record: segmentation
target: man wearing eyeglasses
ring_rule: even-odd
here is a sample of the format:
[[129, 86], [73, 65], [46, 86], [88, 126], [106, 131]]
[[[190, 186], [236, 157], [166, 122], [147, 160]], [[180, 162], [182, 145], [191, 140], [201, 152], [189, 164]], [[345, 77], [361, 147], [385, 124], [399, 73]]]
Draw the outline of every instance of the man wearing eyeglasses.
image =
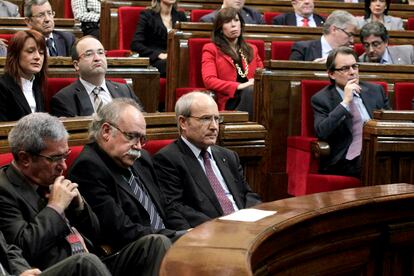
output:
[[389, 109], [388, 99], [381, 85], [359, 81], [359, 67], [356, 53], [348, 47], [339, 47], [331, 52], [327, 59], [326, 65], [331, 84], [320, 91], [312, 97], [311, 102], [314, 113], [314, 121], [315, 133], [318, 138], [329, 143], [330, 149], [330, 155], [322, 160], [321, 167], [321, 172], [329, 174], [344, 175], [360, 178], [361, 172], [362, 127], [365, 122], [372, 118], [373, 110], [385, 109]]
[[72, 61], [76, 71], [79, 73], [79, 79], [68, 86], [62, 89], [51, 98], [51, 114], [60, 117], [89, 116], [96, 112], [99, 108], [117, 98], [124, 97], [133, 99], [140, 104], [139, 100], [129, 85], [115, 82], [105, 79], [107, 68], [106, 52], [99, 40], [92, 36], [84, 36], [75, 42], [72, 51]]
[[342, 10], [336, 10], [329, 15], [323, 26], [323, 34], [320, 39], [308, 41], [300, 41], [293, 44], [291, 51], [290, 60], [306, 61], [325, 62], [328, 55], [333, 49], [343, 46], [353, 47], [355, 34], [357, 29], [357, 21], [354, 16], [347, 12]]
[[46, 0], [27, 0], [25, 2], [24, 9], [25, 21], [27, 25], [30, 29], [34, 29], [42, 33], [45, 38], [49, 56], [70, 56], [71, 47], [75, 41], [75, 38], [73, 34], [69, 32], [58, 31], [54, 30], [55, 25], [54, 20], [55, 13], [52, 9], [50, 3]]
[[177, 122], [181, 136], [173, 143], [160, 150], [154, 157], [154, 165], [159, 181], [161, 189], [166, 196], [166, 200], [171, 208], [172, 222], [176, 229], [189, 229], [214, 218], [229, 214], [241, 209], [251, 207], [261, 202], [259, 196], [251, 190], [244, 177], [238, 155], [232, 151], [216, 145], [219, 131], [219, 124], [224, 120], [219, 114], [217, 104], [211, 96], [201, 92], [192, 92], [181, 97], [177, 102], [175, 108]]
[[318, 27], [323, 25], [325, 18], [318, 14], [314, 13], [314, 0], [293, 0], [291, 1], [294, 12], [286, 13], [275, 16], [272, 20], [272, 24], [275, 25], [301, 26], [304, 27]]
[[388, 43], [389, 38], [388, 31], [382, 23], [378, 22], [372, 22], [364, 25], [360, 32], [360, 39], [365, 49], [365, 53], [360, 56], [359, 59], [362, 62], [368, 62], [384, 64], [407, 64], [409, 65], [414, 63], [414, 49], [413, 45], [401, 45], [389, 46]]

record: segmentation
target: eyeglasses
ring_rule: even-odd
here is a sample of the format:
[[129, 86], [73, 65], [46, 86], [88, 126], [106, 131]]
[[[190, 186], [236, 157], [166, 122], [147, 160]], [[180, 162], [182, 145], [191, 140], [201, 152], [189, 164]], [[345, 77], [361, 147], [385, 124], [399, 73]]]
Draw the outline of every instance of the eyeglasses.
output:
[[79, 55], [79, 59], [83, 58], [82, 57], [86, 59], [89, 59], [96, 55], [100, 56], [98, 57], [102, 57], [106, 56], [107, 52], [107, 51], [103, 49], [99, 49], [95, 51], [93, 50], [88, 50], [83, 53]]
[[343, 73], [348, 73], [352, 67], [353, 70], [357, 70], [358, 69], [360, 65], [356, 63], [354, 64], [353, 64], [349, 66], [344, 66], [340, 68], [334, 68], [334, 71], [337, 71]]
[[34, 155], [45, 158], [47, 160], [52, 163], [58, 163], [62, 161], [65, 161], [69, 156], [71, 152], [70, 148], [66, 153], [58, 155], [46, 156], [47, 155], [37, 154], [32, 154]]
[[363, 45], [365, 49], [369, 49], [370, 47], [375, 48], [377, 48], [381, 46], [384, 42], [385, 41], [375, 41], [371, 43], [365, 42], [367, 43], [363, 43]]
[[126, 132], [122, 131], [119, 127], [114, 124], [108, 122], [109, 125], [115, 128], [120, 132], [121, 132], [126, 139], [133, 144], [137, 144], [139, 141], [142, 147], [143, 146], [146, 144], [147, 140], [145, 135], [135, 132]]
[[224, 119], [224, 117], [222, 116], [203, 116], [199, 117], [195, 116], [187, 116], [193, 118], [194, 118], [201, 122], [202, 124], [206, 125], [210, 125], [213, 120], [216, 124], [218, 124], [223, 123]]
[[55, 11], [50, 10], [48, 11], [42, 12], [36, 15], [32, 15], [31, 17], [33, 17], [37, 19], [42, 20], [46, 18], [46, 15], [52, 18], [56, 17], [55, 16]]
[[337, 27], [336, 28], [342, 31], [350, 38], [354, 37], [356, 35], [354, 33], [350, 32], [348, 32], [344, 29]]

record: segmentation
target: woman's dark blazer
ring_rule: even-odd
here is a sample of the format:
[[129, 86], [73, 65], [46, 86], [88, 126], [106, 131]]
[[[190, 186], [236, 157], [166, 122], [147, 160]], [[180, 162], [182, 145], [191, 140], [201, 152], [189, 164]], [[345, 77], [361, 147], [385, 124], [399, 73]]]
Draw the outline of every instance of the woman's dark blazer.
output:
[[[6, 73], [0, 77], [0, 121], [16, 121], [32, 112], [20, 86], [11, 76]], [[38, 79], [34, 79], [33, 88], [36, 105], [36, 112], [44, 112], [45, 110], [44, 99], [40, 87]]]

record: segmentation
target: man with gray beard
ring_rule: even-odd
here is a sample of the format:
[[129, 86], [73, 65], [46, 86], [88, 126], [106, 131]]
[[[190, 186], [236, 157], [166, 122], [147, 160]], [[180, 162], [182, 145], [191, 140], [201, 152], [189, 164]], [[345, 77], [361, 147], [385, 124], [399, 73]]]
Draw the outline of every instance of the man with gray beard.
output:
[[163, 234], [158, 236], [164, 238], [165, 246], [170, 246], [169, 238], [173, 240], [183, 233], [168, 229], [169, 224], [168, 211], [164, 209], [165, 205], [163, 195], [159, 190], [150, 155], [141, 147], [145, 144], [146, 124], [141, 108], [133, 99], [125, 98], [117, 98], [103, 107], [95, 114], [89, 130], [89, 135], [92, 142], [86, 145], [68, 172], [68, 178], [77, 182], [80, 190], [98, 217], [102, 231], [101, 240], [113, 250], [118, 250], [130, 243], [144, 236], [151, 234]]

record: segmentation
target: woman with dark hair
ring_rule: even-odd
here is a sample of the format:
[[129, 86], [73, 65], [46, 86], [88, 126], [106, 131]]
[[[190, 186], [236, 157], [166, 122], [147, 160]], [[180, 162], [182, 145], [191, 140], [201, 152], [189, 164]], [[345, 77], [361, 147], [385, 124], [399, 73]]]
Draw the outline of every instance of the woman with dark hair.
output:
[[403, 26], [403, 22], [401, 18], [391, 16], [387, 15], [389, 10], [390, 0], [375, 0], [371, 1], [367, 0], [365, 2], [365, 17], [357, 17], [358, 25], [359, 29], [363, 27], [366, 23], [373, 22], [380, 22], [385, 26], [387, 30], [404, 30]]
[[204, 45], [202, 53], [202, 76], [204, 84], [206, 88], [215, 92], [217, 99], [219, 110], [237, 110], [248, 111], [251, 117], [253, 109], [253, 96], [254, 74], [257, 68], [262, 68], [263, 64], [256, 46], [246, 43], [243, 37], [244, 22], [237, 9], [231, 8], [223, 8], [218, 12], [213, 25], [212, 42]]
[[13, 121], [18, 120], [22, 117], [33, 112], [43, 112], [45, 109], [44, 105], [43, 90], [46, 83], [47, 71], [47, 63], [46, 44], [43, 35], [34, 30], [18, 31], [12, 38], [9, 43], [6, 61], [4, 69], [4, 75], [0, 77], [0, 121]]
[[187, 21], [186, 15], [182, 12], [176, 10], [176, 0], [152, 0], [152, 5], [148, 10], [142, 11], [137, 25], [135, 34], [131, 43], [131, 50], [137, 52], [142, 57], [149, 57], [151, 65], [157, 68], [160, 73], [160, 77], [166, 77], [167, 51], [167, 35], [177, 21]]

